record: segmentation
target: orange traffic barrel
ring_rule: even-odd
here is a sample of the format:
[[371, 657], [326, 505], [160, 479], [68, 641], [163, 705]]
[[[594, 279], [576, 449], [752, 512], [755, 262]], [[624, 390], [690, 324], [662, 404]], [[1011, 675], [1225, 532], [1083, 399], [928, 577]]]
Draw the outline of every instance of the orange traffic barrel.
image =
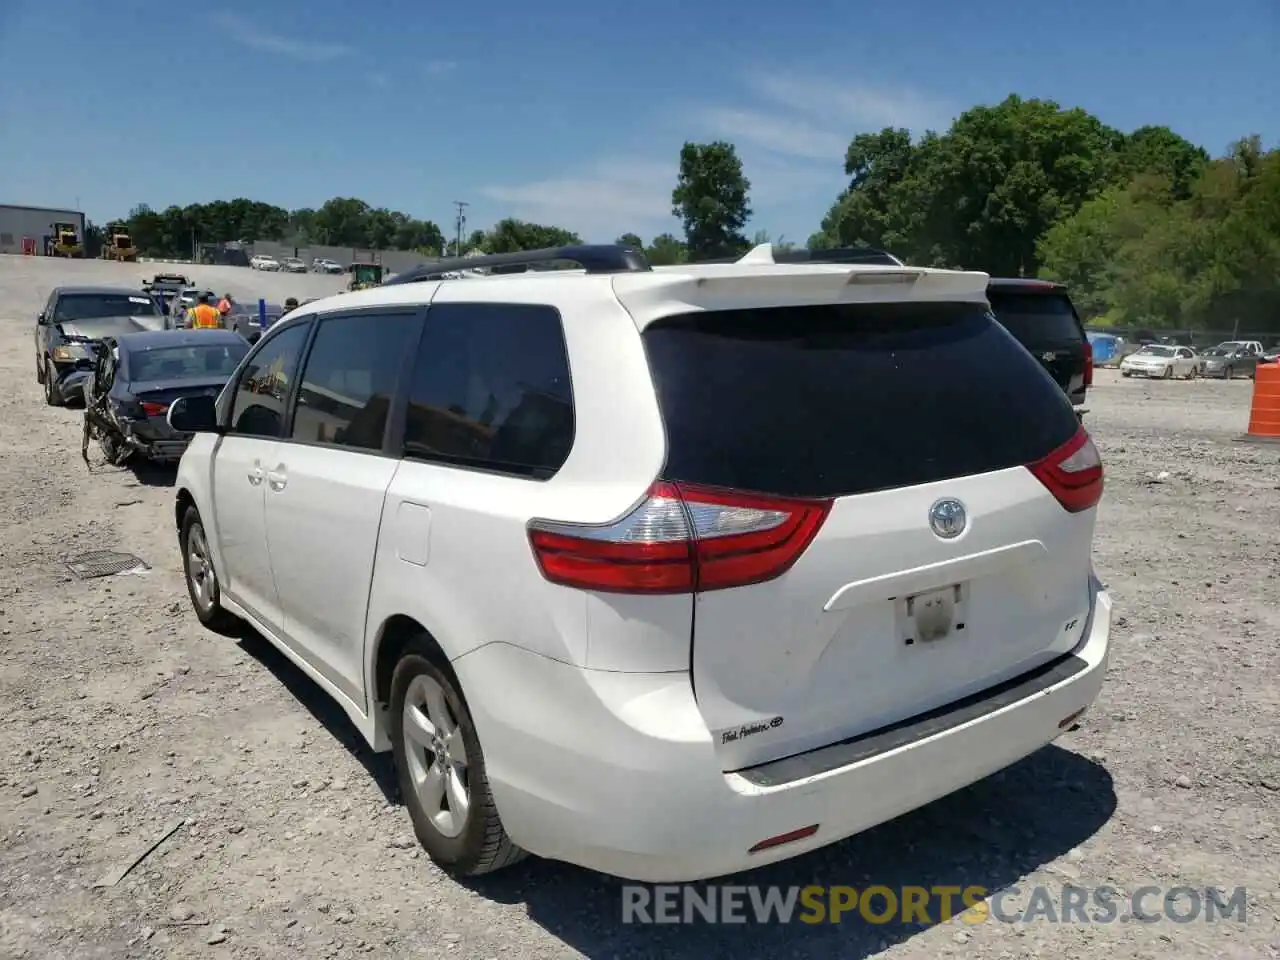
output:
[[1280, 443], [1280, 363], [1258, 364], [1256, 369], [1249, 422], [1247, 433], [1238, 439], [1249, 441]]

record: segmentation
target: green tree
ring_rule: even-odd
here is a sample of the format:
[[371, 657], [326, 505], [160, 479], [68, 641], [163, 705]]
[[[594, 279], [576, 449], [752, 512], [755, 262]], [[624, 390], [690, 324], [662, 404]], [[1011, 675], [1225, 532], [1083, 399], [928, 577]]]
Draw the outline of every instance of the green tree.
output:
[[504, 253], [581, 244], [581, 238], [576, 234], [561, 228], [525, 222], [514, 218], [500, 220], [486, 235], [485, 251], [491, 253]]
[[158, 213], [143, 203], [131, 210], [126, 223], [140, 251], [148, 256], [183, 258], [191, 255], [194, 243], [203, 244], [262, 240], [291, 241], [298, 246], [324, 244], [379, 249], [416, 250], [437, 255], [445, 244], [439, 227], [431, 221], [419, 220], [401, 212], [380, 208], [374, 209], [358, 199], [334, 198], [318, 210], [307, 208], [292, 211], [243, 198], [180, 207], [172, 206]]
[[877, 133], [866, 133], [855, 136], [846, 153], [844, 169], [850, 181], [822, 222], [820, 231], [809, 239], [810, 249], [863, 246], [905, 249], [916, 239], [912, 234], [909, 214], [904, 208], [904, 201], [917, 199], [909, 196], [906, 181], [918, 157], [927, 147], [914, 145], [909, 131], [903, 128], [886, 128]]
[[1192, 187], [1210, 160], [1208, 153], [1202, 148], [1191, 143], [1165, 126], [1143, 126], [1124, 138], [1120, 151], [1118, 170], [1120, 184], [1124, 185], [1140, 174], [1154, 174], [1166, 179], [1175, 198], [1180, 200], [1189, 198]]
[[672, 194], [673, 214], [682, 220], [689, 255], [693, 260], [726, 255], [746, 249], [747, 243], [741, 231], [752, 214], [748, 204], [750, 185], [733, 145], [722, 140], [705, 144], [686, 142], [680, 152], [678, 183]]
[[886, 248], [913, 262], [984, 269], [996, 275], [1034, 276], [1039, 267], [1037, 243], [1047, 230], [1111, 184], [1119, 169], [1124, 136], [1081, 109], [1064, 109], [1052, 101], [1026, 100], [1014, 95], [994, 106], [977, 106], [960, 115], [945, 133], [928, 132], [915, 144], [906, 130], [891, 128], [854, 138], [845, 160], [850, 183], [832, 207], [814, 241], [826, 245], [868, 245]]
[[641, 238], [637, 234], [631, 233], [624, 233], [614, 242], [619, 245], [633, 247], [640, 250], [644, 250], [644, 244]]
[[669, 233], [664, 233], [655, 237], [652, 243], [645, 250], [646, 256], [650, 263], [655, 266], [672, 265], [687, 262], [688, 258], [688, 252], [686, 246], [680, 239]]
[[1264, 151], [1257, 137], [1238, 140], [1226, 157], [1200, 166], [1193, 180], [1183, 182], [1177, 165], [1148, 164], [1157, 171], [1139, 173], [1128, 185], [1112, 187], [1049, 230], [1039, 245], [1045, 275], [1069, 281], [1075, 301], [1091, 315], [1104, 314], [1109, 322], [1155, 328], [1232, 327], [1238, 322], [1246, 332], [1280, 332], [1280, 292], [1275, 281], [1280, 272], [1280, 151]]

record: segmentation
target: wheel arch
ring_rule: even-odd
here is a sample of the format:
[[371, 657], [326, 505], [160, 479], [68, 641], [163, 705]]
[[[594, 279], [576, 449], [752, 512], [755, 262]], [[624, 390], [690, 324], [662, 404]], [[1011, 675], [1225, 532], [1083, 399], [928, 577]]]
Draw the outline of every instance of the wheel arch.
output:
[[416, 638], [420, 638], [434, 663], [452, 677], [456, 683], [456, 675], [443, 648], [432, 633], [415, 617], [406, 614], [396, 613], [386, 618], [377, 632], [370, 661], [372, 665], [370, 708], [375, 717], [382, 718], [390, 701], [391, 684], [396, 665], [409, 642]]
[[175, 527], [180, 530], [187, 510], [196, 506], [195, 499], [188, 489], [181, 487], [177, 492], [175, 499]]

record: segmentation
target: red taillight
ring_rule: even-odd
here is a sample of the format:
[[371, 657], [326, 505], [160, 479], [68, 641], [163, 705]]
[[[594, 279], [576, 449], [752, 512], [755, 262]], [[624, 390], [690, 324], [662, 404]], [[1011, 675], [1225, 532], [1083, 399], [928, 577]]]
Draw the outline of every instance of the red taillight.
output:
[[620, 520], [599, 527], [534, 520], [528, 532], [535, 556], [545, 579], [555, 583], [596, 591], [659, 594], [699, 592], [746, 585], [774, 579], [790, 568], [817, 534], [832, 504], [829, 500], [790, 499], [659, 481], [652, 486], [645, 500]]
[[1088, 432], [1081, 426], [1073, 437], [1040, 461], [1029, 465], [1031, 471], [1055, 497], [1068, 512], [1076, 513], [1090, 509], [1098, 503], [1104, 490], [1103, 469], [1100, 456]]
[[143, 411], [147, 416], [161, 416], [167, 413], [168, 405], [164, 404], [144, 401], [140, 404]]
[[1091, 342], [1086, 340], [1084, 346], [1084, 355], [1085, 363], [1083, 383], [1085, 387], [1090, 387], [1093, 381], [1094, 365], [1094, 352]]

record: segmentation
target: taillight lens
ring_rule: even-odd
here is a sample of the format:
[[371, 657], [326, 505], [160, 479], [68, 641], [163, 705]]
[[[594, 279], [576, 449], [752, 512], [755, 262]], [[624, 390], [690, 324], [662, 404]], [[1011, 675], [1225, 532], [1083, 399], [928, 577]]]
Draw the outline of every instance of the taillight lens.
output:
[[166, 404], [143, 401], [140, 405], [144, 414], [148, 416], [161, 416], [167, 413], [168, 405]]
[[530, 541], [542, 574], [551, 582], [594, 591], [659, 594], [702, 592], [763, 582], [778, 577], [792, 566], [817, 534], [830, 509], [831, 501], [783, 498], [659, 481], [651, 487], [645, 500], [621, 519], [603, 526], [588, 526], [536, 520], [529, 524]]
[[1085, 387], [1091, 386], [1093, 381], [1094, 365], [1094, 351], [1091, 343], [1086, 339], [1084, 347], [1084, 358], [1085, 362], [1083, 383]]
[[1040, 461], [1029, 465], [1029, 469], [1044, 485], [1068, 512], [1077, 513], [1093, 508], [1101, 499], [1104, 483], [1102, 462], [1098, 451], [1087, 431], [1082, 425], [1073, 437]]

